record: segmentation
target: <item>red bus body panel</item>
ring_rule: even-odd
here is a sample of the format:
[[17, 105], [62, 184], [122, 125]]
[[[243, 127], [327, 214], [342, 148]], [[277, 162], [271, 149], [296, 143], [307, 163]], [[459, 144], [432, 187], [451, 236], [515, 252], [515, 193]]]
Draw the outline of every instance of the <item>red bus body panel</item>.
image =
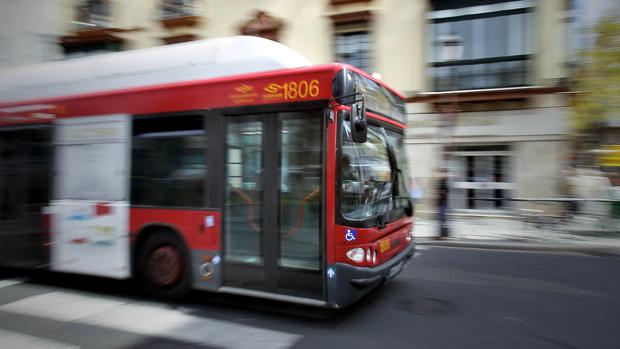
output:
[[[179, 232], [183, 237], [187, 243], [190, 249], [214, 250], [219, 250], [220, 246], [221, 216], [219, 211], [209, 210], [192, 210], [157, 208], [132, 208], [130, 210], [130, 234], [134, 236], [145, 228], [152, 225], [168, 226]], [[212, 217], [212, 225], [207, 224], [208, 217]]]
[[[327, 99], [331, 98], [331, 85], [334, 74], [343, 67], [339, 65], [324, 65], [315, 67], [283, 70], [221, 78], [177, 83], [169, 83], [153, 86], [84, 94], [82, 95], [24, 101], [16, 103], [0, 103], [0, 126], [21, 123], [49, 122], [52, 118], [75, 117], [121, 113], [128, 114], [149, 114], [246, 106], [309, 101]], [[10, 108], [32, 106], [25, 112], [10, 113]], [[296, 87], [296, 93], [286, 93], [292, 86]], [[42, 114], [47, 116], [41, 118]]]
[[[338, 122], [337, 109], [333, 111], [333, 122], [328, 123], [327, 137], [326, 170], [326, 182], [327, 188], [336, 188], [336, 176], [337, 136]], [[335, 226], [336, 216], [335, 208], [336, 202], [336, 190], [326, 190], [326, 245], [327, 249], [326, 258], [328, 264], [333, 264], [336, 260], [335, 242], [336, 238]]]
[[[358, 232], [355, 241], [347, 241], [345, 238], [346, 230], [353, 228], [337, 225], [335, 227], [336, 262], [350, 264], [356, 266], [363, 266], [372, 267], [384, 263], [407, 247], [408, 243], [407, 238], [413, 227], [412, 218], [408, 217], [404, 217], [387, 225], [383, 230], [376, 227], [370, 228], [354, 228]], [[378, 256], [378, 260], [376, 264], [369, 263], [365, 260], [361, 263], [356, 263], [352, 261], [346, 256], [346, 252], [354, 247], [370, 248], [376, 251]], [[380, 244], [385, 241], [389, 244], [389, 248], [382, 251]]]

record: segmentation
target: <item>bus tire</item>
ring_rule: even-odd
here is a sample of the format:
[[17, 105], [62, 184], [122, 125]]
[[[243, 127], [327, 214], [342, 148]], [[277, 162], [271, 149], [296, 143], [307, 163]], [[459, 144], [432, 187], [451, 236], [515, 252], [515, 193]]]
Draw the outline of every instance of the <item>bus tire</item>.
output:
[[138, 256], [139, 266], [139, 275], [143, 286], [148, 292], [157, 297], [167, 299], [175, 299], [180, 298], [187, 294], [190, 288], [191, 278], [191, 267], [189, 263], [189, 256], [188, 251], [183, 242], [177, 235], [165, 230], [159, 230], [148, 235], [140, 247]]

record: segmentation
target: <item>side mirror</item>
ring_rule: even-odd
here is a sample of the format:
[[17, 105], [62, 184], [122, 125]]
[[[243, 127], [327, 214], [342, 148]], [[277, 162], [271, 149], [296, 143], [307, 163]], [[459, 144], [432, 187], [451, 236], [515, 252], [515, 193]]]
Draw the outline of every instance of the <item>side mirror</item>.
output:
[[355, 97], [355, 90], [356, 82], [352, 72], [346, 69], [341, 69], [336, 75], [332, 83], [332, 93], [336, 101], [340, 104], [345, 105], [349, 105], [354, 103]]
[[367, 140], [367, 125], [365, 105], [363, 95], [362, 96], [361, 102], [356, 101], [355, 100], [351, 106], [351, 128], [352, 140], [357, 143], [365, 143]]

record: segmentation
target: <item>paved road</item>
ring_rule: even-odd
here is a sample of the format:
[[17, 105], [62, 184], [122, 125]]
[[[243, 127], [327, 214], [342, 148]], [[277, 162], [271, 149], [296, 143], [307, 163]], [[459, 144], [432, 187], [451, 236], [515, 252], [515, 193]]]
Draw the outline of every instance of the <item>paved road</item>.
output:
[[584, 255], [497, 251], [429, 246], [424, 248], [396, 280], [374, 292], [355, 306], [338, 312], [325, 311], [274, 302], [196, 292], [179, 303], [162, 302], [143, 296], [131, 283], [53, 274], [0, 271], [0, 348], [254, 348], [552, 348], [617, 348], [620, 341], [620, 257], [601, 257]]

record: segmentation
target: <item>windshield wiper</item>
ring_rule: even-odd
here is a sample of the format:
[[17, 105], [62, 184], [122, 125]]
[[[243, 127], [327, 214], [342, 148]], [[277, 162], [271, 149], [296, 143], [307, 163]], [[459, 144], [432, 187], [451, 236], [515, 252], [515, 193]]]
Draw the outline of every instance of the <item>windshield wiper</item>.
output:
[[[398, 165], [395, 152], [389, 141], [387, 134], [384, 128], [381, 128], [385, 142], [387, 146], [388, 155], [391, 171], [392, 169], [391, 188], [391, 194], [389, 203], [381, 214], [377, 216], [377, 226], [382, 230], [389, 221], [389, 217], [394, 201], [401, 199], [407, 199], [410, 209], [405, 211], [407, 215], [411, 216], [413, 209], [411, 198], [407, 196], [401, 196], [400, 192], [403, 188], [407, 193], [407, 188], [405, 183], [401, 176], [402, 172]], [[402, 184], [402, 189], [399, 185]], [[411, 214], [408, 212], [411, 211]]]
[[387, 198], [388, 202], [384, 207], [383, 212], [377, 215], [377, 224], [378, 228], [383, 229], [389, 221], [391, 209], [393, 205], [394, 190], [394, 186], [397, 176], [396, 172], [393, 172], [391, 181], [390, 186], [391, 186], [390, 191], [390, 195], [381, 199], [376, 202], [380, 202], [386, 200]]
[[[395, 184], [397, 188], [394, 194], [394, 200], [400, 200], [404, 199], [407, 201], [407, 205], [404, 209], [406, 215], [410, 217], [413, 215], [413, 208], [414, 210], [412, 198], [409, 196], [410, 194], [404, 179], [402, 175], [401, 177], [402, 172], [399, 168], [397, 170], [399, 182]], [[401, 190], [407, 195], [404, 196], [400, 195]], [[399, 184], [402, 186], [398, 187], [398, 185]]]
[[390, 219], [389, 215], [393, 205], [393, 200], [398, 194], [398, 189], [397, 185], [398, 181], [398, 177], [400, 170], [397, 166], [395, 155], [393, 150], [389, 142], [385, 129], [381, 127], [382, 132], [385, 144], [387, 149], [390, 167], [392, 174], [391, 176], [390, 187], [391, 185], [389, 199], [388, 203], [383, 210], [377, 217], [377, 226], [381, 229], [383, 229]]

